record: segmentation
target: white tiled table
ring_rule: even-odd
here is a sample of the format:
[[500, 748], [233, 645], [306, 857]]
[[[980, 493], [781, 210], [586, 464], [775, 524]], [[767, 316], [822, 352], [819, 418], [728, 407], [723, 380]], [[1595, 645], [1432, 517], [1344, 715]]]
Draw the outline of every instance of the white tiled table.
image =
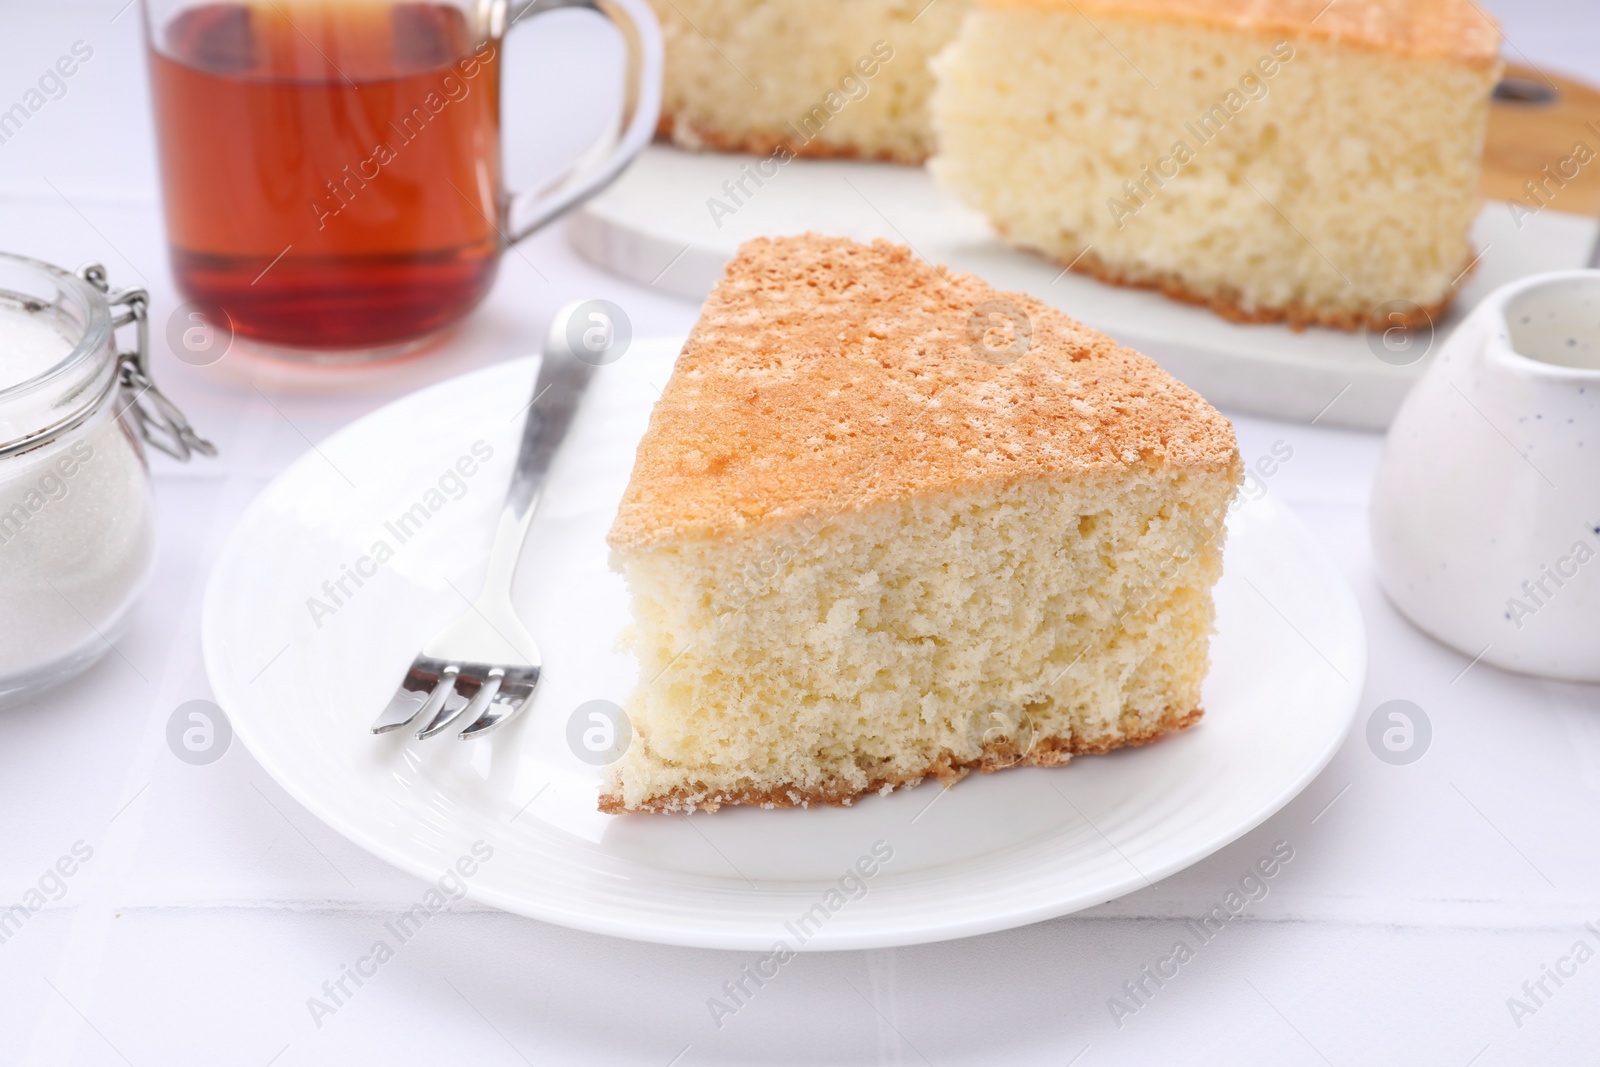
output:
[[[163, 727], [178, 703], [210, 695], [198, 658], [197, 608], [210, 562], [252, 494], [313, 441], [416, 386], [526, 352], [554, 307], [577, 296], [606, 296], [628, 309], [637, 335], [685, 332], [697, 309], [603, 276], [577, 260], [554, 230], [507, 257], [497, 290], [446, 355], [315, 395], [251, 377], [232, 360], [202, 372], [157, 352], [160, 383], [222, 448], [221, 459], [182, 467], [155, 457], [161, 520], [161, 557], [134, 632], [90, 674], [32, 704], [0, 714], [0, 907], [18, 899], [79, 841], [94, 851], [60, 897], [0, 944], [0, 1064], [268, 1065], [356, 1063], [599, 1064], [817, 1063], [1050, 1064], [1575, 1064], [1600, 1062], [1600, 957], [1584, 964], [1518, 1025], [1506, 1003], [1582, 939], [1599, 951], [1600, 849], [1600, 688], [1543, 683], [1475, 665], [1421, 636], [1396, 615], [1373, 584], [1364, 508], [1379, 438], [1244, 417], [1236, 421], [1247, 458], [1287, 441], [1295, 455], [1269, 485], [1307, 519], [1345, 569], [1367, 614], [1373, 659], [1360, 714], [1396, 697], [1421, 704], [1435, 725], [1433, 745], [1421, 762], [1397, 768], [1378, 761], [1357, 730], [1321, 778], [1262, 828], [1178, 876], [1078, 916], [982, 938], [915, 948], [804, 956], [719, 1030], [705, 1005], [746, 958], [588, 936], [464, 903], [437, 918], [334, 1015], [315, 1023], [306, 1005], [423, 887], [344, 841], [288, 798], [237, 744], [211, 766], [189, 767], [167, 751]], [[174, 306], [158, 211], [136, 7], [112, 20], [123, 0], [24, 5], [0, 2], [0, 106], [10, 105], [76, 39], [96, 50], [69, 88], [0, 148], [0, 247], [71, 266], [99, 258], [119, 284], [148, 283], [158, 319]], [[511, 50], [525, 61], [513, 95], [544, 131], [514, 155], [524, 173], [577, 147], [603, 95], [579, 103], [552, 94], [583, 78], [574, 58], [604, 52], [577, 20]], [[1296, 852], [1271, 889], [1119, 1027], [1106, 1007], [1279, 838]], [[1600, 17], [1589, 0], [1499, 1], [1513, 55], [1600, 80]]]

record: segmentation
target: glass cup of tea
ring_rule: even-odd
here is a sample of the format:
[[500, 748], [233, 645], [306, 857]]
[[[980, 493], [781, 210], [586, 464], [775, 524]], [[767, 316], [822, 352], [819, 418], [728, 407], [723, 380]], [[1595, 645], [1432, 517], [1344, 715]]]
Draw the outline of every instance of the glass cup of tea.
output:
[[[653, 136], [659, 110], [662, 61], [661, 31], [646, 0], [144, 0], [144, 11], [172, 269], [183, 295], [258, 348], [289, 357], [345, 360], [393, 355], [414, 349], [466, 315], [490, 290], [502, 251], [610, 183]], [[628, 55], [621, 116], [570, 172], [536, 192], [509, 192], [502, 184], [500, 135], [502, 38], [512, 26], [562, 8], [585, 8], [608, 17], [622, 34]]]

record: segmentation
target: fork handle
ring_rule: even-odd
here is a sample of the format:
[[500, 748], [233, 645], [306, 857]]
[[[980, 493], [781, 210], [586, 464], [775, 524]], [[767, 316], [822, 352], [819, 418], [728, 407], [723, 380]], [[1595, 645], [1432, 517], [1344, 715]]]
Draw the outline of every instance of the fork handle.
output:
[[571, 425], [583, 395], [597, 368], [575, 357], [565, 346], [547, 340], [526, 417], [515, 468], [490, 551], [488, 573], [480, 599], [508, 600], [514, 573], [531, 519], [539, 501], [552, 461]]

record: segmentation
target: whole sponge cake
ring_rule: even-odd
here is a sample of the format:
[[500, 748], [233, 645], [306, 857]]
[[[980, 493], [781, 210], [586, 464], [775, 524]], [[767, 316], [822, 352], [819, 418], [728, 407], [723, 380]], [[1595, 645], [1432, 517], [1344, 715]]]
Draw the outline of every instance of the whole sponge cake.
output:
[[1479, 172], [1490, 94], [1500, 74], [1497, 26], [1470, 0], [1070, 0], [977, 0], [954, 43], [935, 60], [934, 124], [940, 148], [932, 164], [937, 180], [987, 216], [1006, 238], [1108, 281], [1157, 288], [1235, 319], [1345, 328], [1384, 327], [1437, 317], [1475, 257], [1468, 233], [1478, 211]]
[[662, 25], [667, 50], [660, 133], [683, 147], [770, 154], [781, 148], [796, 156], [845, 156], [920, 164], [932, 149], [927, 100], [934, 84], [927, 61], [953, 37], [968, 0], [695, 0], [651, 0]]
[[1146, 358], [1034, 300], [928, 266], [903, 247], [809, 236], [746, 243], [707, 302], [652, 416], [609, 540], [632, 597], [641, 683], [627, 704], [635, 739], [602, 786], [603, 811], [715, 810], [722, 803], [848, 803], [867, 792], [1020, 763], [1047, 764], [1153, 738], [1198, 718], [1224, 518], [1242, 470], [1229, 423]]

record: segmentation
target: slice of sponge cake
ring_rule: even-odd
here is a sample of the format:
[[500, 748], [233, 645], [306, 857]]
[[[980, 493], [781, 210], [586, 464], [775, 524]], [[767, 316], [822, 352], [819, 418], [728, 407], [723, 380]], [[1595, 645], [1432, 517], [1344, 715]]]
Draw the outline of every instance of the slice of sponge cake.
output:
[[675, 811], [737, 803], [789, 806], [841, 802], [921, 780], [1019, 764], [1049, 764], [1154, 738], [1198, 719], [1225, 514], [1242, 472], [1230, 424], [1151, 361], [1035, 300], [926, 265], [904, 247], [809, 236], [746, 243], [707, 302], [654, 411], [609, 540], [632, 597], [641, 683], [627, 706], [635, 737], [602, 789], [603, 811]]
[[953, 37], [968, 0], [653, 0], [667, 48], [660, 133], [683, 147], [771, 154], [780, 148], [794, 155], [859, 157], [920, 164], [931, 151], [931, 124], [926, 104], [934, 83], [927, 61]]
[[1467, 234], [1477, 214], [1480, 162], [1491, 92], [1500, 74], [1497, 27], [1470, 0], [978, 0], [953, 44], [935, 60], [934, 123], [940, 150], [932, 165], [937, 180], [990, 219], [1007, 238], [1112, 282], [1154, 287], [1237, 320], [1384, 328], [1437, 316], [1475, 256]]

